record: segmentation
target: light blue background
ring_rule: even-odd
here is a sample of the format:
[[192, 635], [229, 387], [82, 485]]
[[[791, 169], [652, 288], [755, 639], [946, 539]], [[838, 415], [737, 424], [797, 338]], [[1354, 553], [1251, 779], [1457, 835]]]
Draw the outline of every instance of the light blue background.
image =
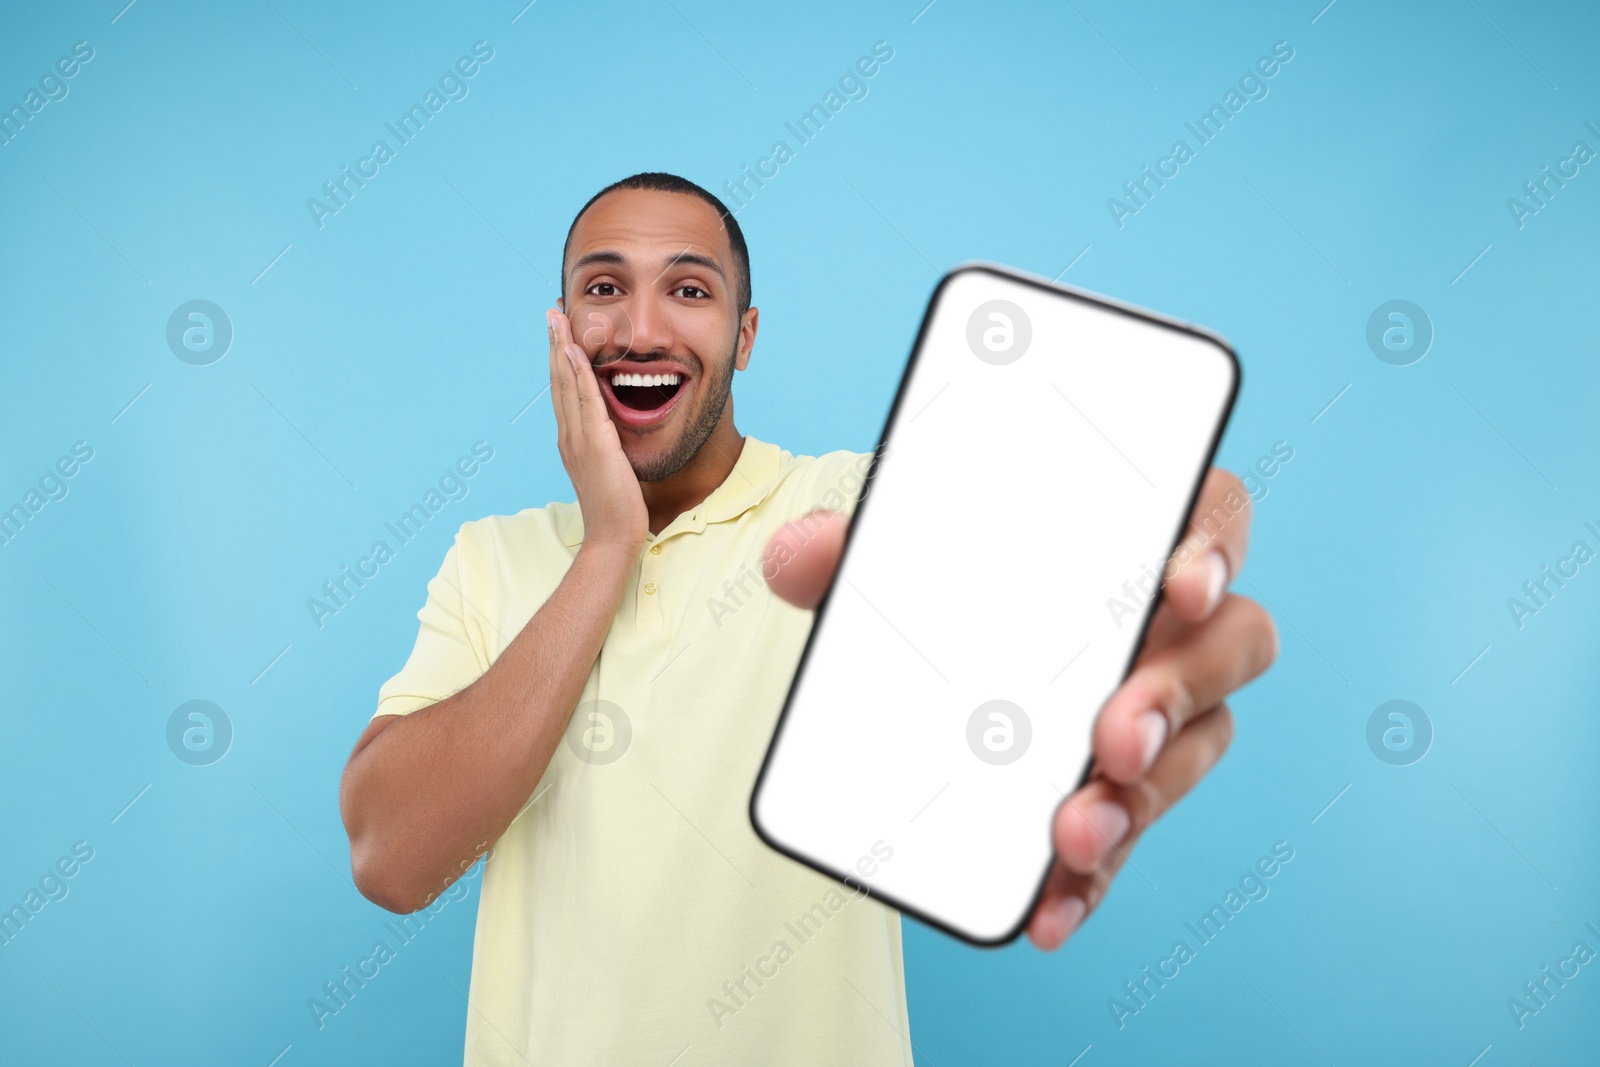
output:
[[[1595, 9], [1577, 4], [1257, 4], [1221, 11], [1185, 4], [816, 3], [778, 8], [697, 0], [583, 6], [556, 0], [394, 5], [112, 2], [8, 5], [0, 38], [0, 101], [9, 107], [78, 39], [97, 54], [0, 155], [0, 506], [12, 505], [79, 439], [96, 455], [1, 553], [0, 905], [9, 906], [80, 839], [96, 855], [0, 955], [0, 1062], [100, 1064], [459, 1063], [476, 893], [450, 905], [320, 1032], [305, 1002], [382, 934], [386, 914], [353, 892], [335, 789], [347, 753], [414, 637], [423, 590], [460, 521], [572, 496], [554, 446], [540, 327], [570, 216], [600, 186], [636, 170], [669, 169], [720, 192], [848, 69], [881, 38], [895, 58], [742, 209], [763, 331], [736, 393], [739, 428], [799, 453], [872, 447], [937, 273], [969, 257], [1000, 262], [1113, 296], [1215, 328], [1239, 349], [1244, 386], [1218, 462], [1243, 471], [1283, 440], [1295, 450], [1257, 503], [1250, 563], [1236, 590], [1271, 603], [1283, 642], [1278, 665], [1233, 701], [1238, 736], [1215, 773], [1142, 841], [1102, 907], [1060, 953], [973, 950], [906, 921], [912, 1040], [923, 1063], [1471, 1063], [1575, 1062], [1600, 1039], [1600, 964], [1590, 964], [1519, 1031], [1505, 1002], [1600, 922], [1594, 785], [1600, 571], [1588, 566], [1519, 630], [1505, 602], [1599, 523], [1594, 306], [1600, 167], [1590, 164], [1519, 230], [1505, 202], [1600, 123]], [[496, 49], [493, 61], [322, 230], [304, 205], [478, 39]], [[480, 438], [496, 454], [455, 501], [319, 631], [305, 604]], [[1280, 839], [1296, 852], [1271, 885], [1120, 1031], [1106, 1004]], [[1279, 40], [1295, 58], [1121, 230], [1105, 205]], [[199, 769], [174, 759], [163, 734], [173, 708], [200, 697], [224, 706], [237, 732], [226, 759]], [[208, 368], [180, 363], [163, 340], [172, 309], [195, 297], [220, 303], [237, 330], [230, 353]], [[1395, 297], [1424, 306], [1437, 333], [1426, 359], [1395, 368], [1366, 347], [1368, 314]], [[1366, 747], [1367, 716], [1394, 697], [1422, 705], [1437, 734], [1421, 763], [1390, 767]], [[1041, 583], [1070, 541], [1039, 546]], [[968, 485], [954, 508], [1001, 508]]]

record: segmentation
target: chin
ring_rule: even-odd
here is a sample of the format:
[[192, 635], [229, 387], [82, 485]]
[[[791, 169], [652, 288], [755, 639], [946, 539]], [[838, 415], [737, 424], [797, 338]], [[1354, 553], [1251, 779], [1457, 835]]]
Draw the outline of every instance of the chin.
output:
[[675, 454], [680, 450], [676, 447], [680, 442], [680, 438], [665, 440], [658, 444], [654, 442], [661, 434], [651, 434], [651, 444], [624, 442], [623, 450], [636, 477], [642, 482], [652, 482], [661, 481], [675, 473], [685, 465], [681, 462], [674, 463]]

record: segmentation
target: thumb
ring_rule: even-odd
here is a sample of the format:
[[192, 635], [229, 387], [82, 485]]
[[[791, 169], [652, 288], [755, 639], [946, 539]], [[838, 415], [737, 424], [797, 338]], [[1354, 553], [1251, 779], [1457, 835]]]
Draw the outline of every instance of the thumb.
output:
[[763, 574], [773, 592], [790, 603], [807, 610], [814, 609], [832, 584], [838, 565], [849, 520], [840, 513], [817, 509], [783, 526], [772, 538], [763, 557]]

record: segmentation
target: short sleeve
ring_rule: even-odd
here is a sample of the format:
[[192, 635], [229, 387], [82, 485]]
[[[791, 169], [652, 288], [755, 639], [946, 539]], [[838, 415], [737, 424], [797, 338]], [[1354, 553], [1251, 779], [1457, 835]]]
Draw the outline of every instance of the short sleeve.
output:
[[487, 671], [488, 663], [473, 642], [466, 624], [463, 585], [470, 554], [463, 542], [469, 526], [463, 526], [445, 556], [439, 572], [428, 582], [426, 600], [417, 614], [420, 626], [414, 646], [403, 668], [380, 687], [378, 705], [373, 716], [408, 714], [457, 693]]

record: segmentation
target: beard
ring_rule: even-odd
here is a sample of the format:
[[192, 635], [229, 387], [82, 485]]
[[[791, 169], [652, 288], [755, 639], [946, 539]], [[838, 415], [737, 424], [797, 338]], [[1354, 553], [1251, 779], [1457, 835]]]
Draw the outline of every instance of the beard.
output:
[[699, 409], [679, 437], [664, 454], [638, 462], [630, 456], [630, 463], [640, 483], [662, 481], [680, 471], [697, 455], [720, 421], [728, 403], [734, 371], [736, 350], [731, 352], [723, 364], [724, 369], [720, 375], [704, 378], [705, 390], [701, 398]]

